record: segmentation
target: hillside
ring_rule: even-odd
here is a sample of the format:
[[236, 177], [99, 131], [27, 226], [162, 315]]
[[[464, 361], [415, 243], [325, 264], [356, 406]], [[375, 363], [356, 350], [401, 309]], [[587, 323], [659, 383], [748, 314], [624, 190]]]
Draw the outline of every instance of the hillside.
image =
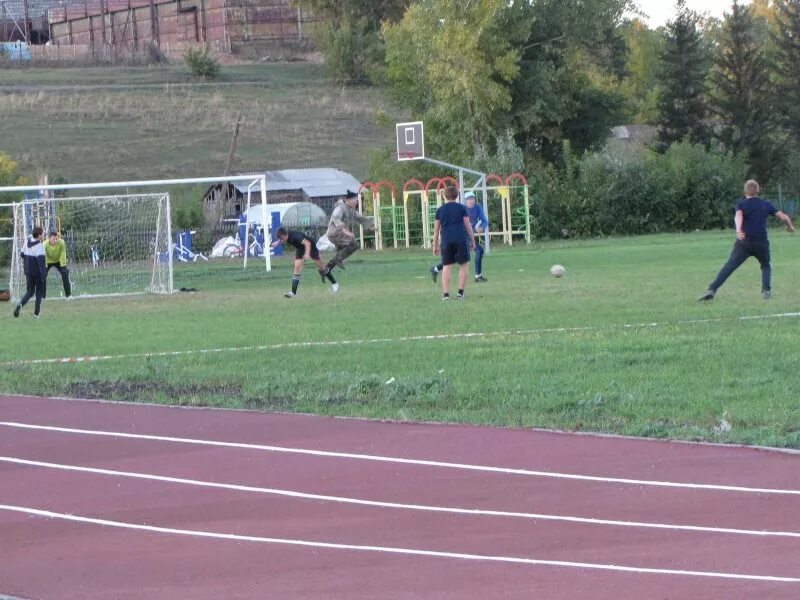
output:
[[223, 173], [237, 111], [241, 111], [244, 119], [233, 169], [240, 171], [335, 165], [363, 179], [367, 175], [370, 151], [392, 143], [392, 129], [375, 124], [378, 112], [391, 110], [379, 90], [364, 88], [342, 90], [327, 81], [321, 66], [309, 64], [271, 64], [223, 68], [223, 78], [213, 83], [192, 82], [181, 65], [170, 67], [0, 70], [0, 151], [14, 155], [26, 174], [46, 173], [77, 181], [213, 176]]

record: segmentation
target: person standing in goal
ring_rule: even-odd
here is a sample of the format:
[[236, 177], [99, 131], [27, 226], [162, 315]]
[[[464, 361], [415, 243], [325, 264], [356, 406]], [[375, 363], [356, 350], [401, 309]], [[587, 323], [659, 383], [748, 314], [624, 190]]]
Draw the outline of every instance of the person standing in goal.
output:
[[41, 305], [44, 298], [45, 290], [46, 267], [45, 262], [45, 253], [42, 240], [43, 231], [41, 227], [35, 227], [21, 254], [24, 262], [24, 271], [26, 278], [27, 290], [20, 302], [15, 308], [13, 314], [15, 318], [19, 317], [21, 309], [35, 296], [34, 318], [38, 319], [40, 315]]
[[[465, 206], [474, 232], [478, 234], [488, 230], [489, 224], [488, 220], [481, 206], [476, 203], [476, 197], [473, 191], [465, 193]], [[483, 275], [482, 267], [485, 250], [481, 243], [480, 236], [475, 236], [475, 283], [481, 283], [489, 281]], [[439, 275], [442, 271], [444, 265], [440, 263], [430, 269], [435, 284]]]
[[769, 216], [774, 216], [786, 223], [788, 232], [794, 232], [795, 228], [790, 216], [776, 209], [770, 202], [759, 198], [760, 186], [755, 180], [749, 180], [744, 187], [745, 197], [736, 206], [735, 219], [736, 235], [737, 239], [730, 257], [708, 289], [698, 300], [703, 301], [713, 300], [717, 291], [733, 273], [751, 256], [756, 257], [760, 264], [762, 275], [762, 297], [768, 300], [771, 296], [771, 279], [770, 248], [767, 231], [767, 223]]
[[331, 243], [336, 247], [336, 255], [328, 262], [322, 275], [327, 275], [337, 266], [344, 269], [344, 260], [358, 250], [359, 246], [354, 232], [356, 225], [363, 225], [370, 230], [374, 230], [374, 219], [370, 217], [365, 217], [357, 211], [358, 193], [348, 190], [344, 198], [338, 201], [333, 210], [326, 235]]
[[325, 266], [321, 259], [316, 240], [300, 231], [291, 231], [281, 227], [276, 232], [279, 241], [274, 243], [273, 247], [281, 243], [287, 243], [296, 249], [291, 291], [286, 293], [284, 297], [291, 298], [296, 297], [306, 259], [313, 260], [317, 267], [324, 283], [326, 279], [332, 283], [331, 293], [338, 293], [339, 285], [333, 275]]
[[45, 286], [45, 298], [46, 296], [46, 279], [51, 268], [56, 268], [61, 276], [64, 293], [65, 298], [71, 298], [71, 284], [69, 276], [69, 270], [67, 267], [67, 260], [66, 245], [64, 240], [60, 238], [57, 232], [54, 231], [49, 233], [47, 241], [43, 243], [45, 254], [46, 263]]
[[441, 254], [442, 262], [442, 279], [443, 301], [450, 300], [450, 284], [452, 265], [459, 264], [459, 286], [457, 299], [462, 300], [465, 296], [465, 287], [469, 272], [470, 250], [475, 248], [474, 234], [466, 208], [457, 202], [459, 195], [458, 189], [453, 186], [447, 188], [445, 195], [446, 203], [437, 209], [435, 224], [433, 244], [433, 252], [436, 257]]

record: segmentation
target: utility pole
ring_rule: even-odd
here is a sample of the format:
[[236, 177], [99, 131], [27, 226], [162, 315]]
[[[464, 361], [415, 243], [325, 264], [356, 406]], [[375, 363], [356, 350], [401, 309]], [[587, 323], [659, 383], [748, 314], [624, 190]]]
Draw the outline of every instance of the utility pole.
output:
[[237, 146], [238, 138], [240, 130], [241, 118], [241, 110], [237, 114], [233, 134], [231, 141], [229, 152], [224, 172], [224, 175], [230, 175], [232, 165]]

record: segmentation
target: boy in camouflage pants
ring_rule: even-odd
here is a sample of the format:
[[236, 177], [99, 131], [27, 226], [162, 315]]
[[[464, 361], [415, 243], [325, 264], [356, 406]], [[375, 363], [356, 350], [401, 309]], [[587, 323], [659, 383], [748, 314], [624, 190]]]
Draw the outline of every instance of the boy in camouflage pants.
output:
[[346, 196], [337, 202], [332, 213], [328, 229], [326, 234], [329, 240], [336, 248], [336, 254], [328, 263], [321, 275], [325, 276], [336, 266], [344, 269], [343, 262], [359, 248], [354, 231], [357, 225], [363, 225], [370, 230], [374, 230], [374, 219], [370, 217], [364, 217], [357, 211], [358, 194], [348, 190]]

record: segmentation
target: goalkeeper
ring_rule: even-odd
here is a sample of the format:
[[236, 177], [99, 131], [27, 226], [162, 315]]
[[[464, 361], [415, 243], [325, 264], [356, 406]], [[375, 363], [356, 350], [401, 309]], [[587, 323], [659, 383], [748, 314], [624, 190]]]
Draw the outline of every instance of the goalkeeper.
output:
[[374, 218], [362, 216], [357, 209], [358, 193], [348, 190], [346, 196], [337, 202], [332, 213], [327, 233], [328, 240], [336, 247], [336, 255], [327, 264], [326, 268], [321, 274], [326, 277], [336, 266], [344, 268], [343, 261], [359, 249], [354, 231], [357, 224], [365, 226], [370, 230], [374, 229]]
[[44, 244], [44, 248], [46, 264], [45, 285], [45, 297], [46, 295], [46, 278], [51, 268], [56, 268], [60, 273], [63, 285], [64, 295], [67, 299], [71, 297], [71, 286], [67, 264], [67, 258], [66, 245], [64, 240], [60, 238], [57, 232], [54, 231], [49, 233], [47, 241]]

